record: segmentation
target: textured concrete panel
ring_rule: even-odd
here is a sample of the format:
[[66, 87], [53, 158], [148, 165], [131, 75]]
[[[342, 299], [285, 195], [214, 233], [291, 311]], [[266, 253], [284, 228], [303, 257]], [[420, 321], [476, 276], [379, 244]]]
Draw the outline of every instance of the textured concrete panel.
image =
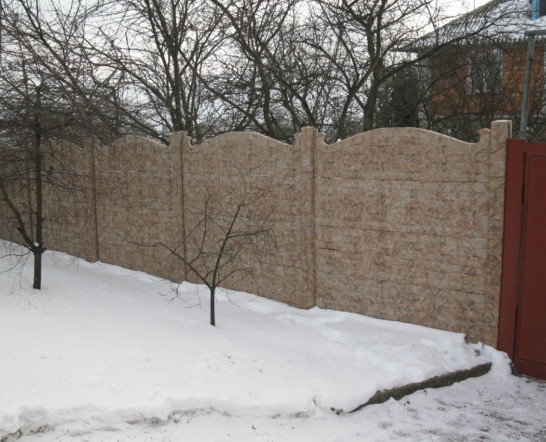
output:
[[507, 122], [493, 124], [493, 133], [483, 129], [479, 143], [466, 143], [445, 136], [414, 128], [374, 130], [330, 145], [317, 138], [315, 158], [316, 301], [319, 306], [352, 311], [382, 318], [409, 322], [467, 333], [469, 340], [483, 340], [494, 345], [498, 309], [500, 257], [499, 245], [502, 240], [502, 191], [504, 180], [504, 150], [508, 133]]
[[[127, 137], [103, 147], [90, 140], [83, 148], [59, 143], [48, 166], [52, 176], [65, 174], [65, 187], [45, 186], [46, 247], [59, 249], [92, 260], [99, 260], [179, 281], [185, 278], [197, 283], [196, 275], [158, 244], [164, 244], [188, 259], [199, 255], [199, 249], [219, 239], [202, 227], [213, 202], [218, 202], [215, 226], [228, 220], [243, 196], [247, 202], [235, 228], [245, 228], [265, 218], [277, 246], [272, 249], [263, 246], [264, 256], [242, 254], [236, 265], [250, 269], [258, 258], [264, 264], [259, 271], [236, 272], [222, 284], [229, 288], [249, 291], [306, 309], [315, 305], [466, 333], [469, 339], [496, 344], [499, 301], [504, 199], [506, 141], [511, 132], [510, 121], [493, 122], [491, 130], [481, 129], [479, 143], [468, 143], [422, 129], [402, 128], [373, 130], [330, 145], [313, 128], [304, 128], [292, 146], [254, 133], [227, 133], [193, 147], [183, 133], [173, 133], [168, 147], [140, 137]], [[0, 201], [0, 236], [13, 240], [18, 238], [6, 204]], [[23, 185], [11, 190], [26, 217], [33, 197]], [[211, 264], [203, 253], [194, 265], [202, 270]], [[194, 241], [195, 234], [210, 233], [207, 242]], [[223, 270], [228, 275], [235, 265], [229, 262]], [[4, 156], [10, 148], [0, 145]]]

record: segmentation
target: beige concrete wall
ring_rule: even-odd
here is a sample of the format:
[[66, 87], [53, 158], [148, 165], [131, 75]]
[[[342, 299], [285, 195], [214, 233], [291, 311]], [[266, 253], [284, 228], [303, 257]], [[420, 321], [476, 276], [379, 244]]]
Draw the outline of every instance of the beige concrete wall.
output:
[[[235, 213], [235, 205], [242, 200], [242, 192], [246, 189], [248, 200], [252, 202], [247, 216], [257, 216], [268, 220], [266, 228], [272, 231], [276, 245], [271, 256], [266, 256], [259, 276], [247, 279], [245, 272], [239, 272], [228, 283], [230, 288], [244, 290], [302, 307], [314, 306], [313, 291], [313, 280], [312, 167], [314, 131], [307, 127], [297, 138], [295, 145], [288, 145], [255, 133], [231, 133], [222, 135], [197, 146], [191, 146], [187, 137], [183, 143], [183, 166], [184, 220], [186, 232], [190, 232], [203, 217], [206, 195], [230, 195], [231, 204], [227, 206], [227, 219]], [[195, 245], [187, 251], [187, 258], [193, 258], [197, 252]]]
[[318, 306], [356, 312], [376, 317], [413, 323], [466, 333], [469, 339], [495, 344], [499, 294], [503, 207], [504, 159], [508, 122], [498, 122], [493, 124], [493, 136], [489, 130], [482, 130], [480, 141], [474, 145], [416, 128], [384, 129], [367, 132], [331, 145], [326, 145], [320, 138], [317, 142], [315, 160], [316, 300]]
[[[13, 147], [1, 142], [0, 143], [0, 171], [2, 175], [2, 181], [12, 202], [17, 208], [26, 222], [28, 222], [29, 206], [29, 200], [30, 196], [28, 190], [27, 181], [17, 169], [20, 169], [22, 165], [17, 163], [18, 156], [14, 151]], [[8, 206], [0, 193], [0, 237], [12, 242], [21, 243], [22, 239], [16, 229], [17, 223]]]
[[[93, 261], [97, 260], [96, 247], [95, 211], [93, 194], [94, 190], [91, 171], [93, 162], [91, 145], [80, 147], [67, 142], [56, 142], [42, 144], [43, 165], [43, 236], [46, 240], [45, 248], [59, 250]], [[24, 219], [27, 229], [31, 224], [31, 213], [36, 212], [36, 197], [34, 185], [34, 178], [31, 173], [31, 165], [9, 160], [3, 164], [2, 175], [7, 178], [8, 193]], [[23, 241], [16, 229], [15, 219], [5, 203], [0, 199], [0, 236], [14, 242], [22, 243]], [[0, 157], [5, 160], [7, 151], [3, 150]], [[19, 169], [14, 174], [9, 171], [10, 167]], [[12, 149], [3, 144], [0, 149]], [[25, 156], [18, 154], [19, 160]]]
[[53, 171], [44, 182], [44, 237], [47, 242], [46, 248], [58, 250], [93, 261], [97, 261], [97, 235], [95, 223], [95, 214], [94, 187], [92, 171], [93, 163], [93, 141], [82, 147], [65, 142], [58, 142], [52, 147], [51, 154], [45, 157], [44, 168]]
[[180, 134], [171, 137], [171, 145], [167, 146], [139, 137], [126, 137], [95, 150], [95, 176], [98, 238], [98, 256], [101, 261], [143, 271], [176, 281], [183, 280], [183, 267], [175, 259], [168, 259], [165, 249], [153, 246], [157, 243], [174, 244], [181, 240], [182, 224], [182, 192], [180, 146]]
[[[152, 246], [162, 241], [188, 256], [195, 252], [195, 246], [181, 244], [183, 236], [192, 230], [203, 211], [206, 195], [237, 194], [245, 186], [251, 193], [267, 188], [256, 206], [257, 213], [270, 214], [270, 225], [277, 243], [276, 252], [267, 257], [263, 273], [252, 279], [236, 277], [229, 280], [229, 288], [242, 289], [304, 308], [314, 306], [351, 311], [386, 319], [397, 320], [466, 333], [469, 339], [495, 345], [497, 330], [503, 220], [506, 140], [510, 131], [510, 122], [494, 122], [491, 130], [482, 129], [479, 143], [467, 143], [424, 130], [412, 128], [377, 129], [328, 146], [312, 128], [304, 128], [291, 146], [254, 133], [228, 133], [193, 147], [182, 133], [173, 134], [169, 147], [136, 137], [123, 138], [109, 146], [88, 145], [73, 152], [66, 162], [77, 174], [82, 188], [76, 197], [48, 197], [48, 210], [77, 214], [68, 221], [61, 216], [47, 228], [46, 247], [57, 248], [81, 256], [144, 271], [173, 280], [196, 279], [176, 260], [167, 257], [164, 249]], [[0, 236], [11, 239], [5, 206], [0, 205]]]

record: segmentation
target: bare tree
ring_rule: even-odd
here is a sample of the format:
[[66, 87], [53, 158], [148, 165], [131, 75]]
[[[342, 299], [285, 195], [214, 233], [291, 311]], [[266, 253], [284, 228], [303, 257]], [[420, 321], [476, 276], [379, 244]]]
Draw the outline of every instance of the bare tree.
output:
[[188, 277], [194, 276], [210, 290], [210, 325], [216, 325], [215, 298], [217, 288], [227, 282], [240, 286], [243, 282], [247, 283], [257, 277], [269, 258], [275, 253], [276, 246], [272, 226], [272, 214], [273, 206], [268, 199], [271, 195], [272, 177], [268, 177], [264, 183], [259, 170], [244, 170], [235, 166], [237, 179], [233, 182], [211, 185], [200, 191], [201, 208], [187, 215], [185, 222], [185, 235], [178, 244], [157, 243], [153, 246], [165, 249], [184, 264]]
[[59, 120], [53, 115], [56, 110], [53, 103], [47, 101], [48, 84], [43, 77], [32, 80], [24, 73], [23, 83], [18, 87], [11, 83], [11, 97], [6, 97], [7, 93], [3, 93], [0, 101], [5, 127], [2, 135], [7, 136], [8, 129], [12, 135], [9, 140], [16, 143], [14, 147], [4, 145], [0, 152], [0, 196], [14, 219], [17, 231], [25, 247], [34, 255], [34, 279], [33, 288], [41, 289], [41, 259], [44, 251], [43, 224], [43, 200], [44, 180], [48, 179], [44, 165], [49, 151], [47, 144], [50, 133], [58, 129]]
[[286, 131], [282, 119], [284, 115], [280, 111], [280, 102], [279, 89], [283, 87], [291, 88], [290, 82], [286, 80], [285, 64], [282, 59], [286, 51], [285, 40], [294, 27], [288, 27], [293, 17], [294, 7], [300, 0], [280, 2], [272, 0], [260, 0], [256, 1], [244, 0], [211, 0], [223, 14], [228, 25], [227, 31], [232, 57], [228, 54], [223, 67], [233, 79], [225, 85], [236, 84], [236, 89], [243, 91], [242, 101], [238, 101], [238, 97], [224, 91], [216, 87], [214, 91], [217, 97], [229, 104], [234, 105], [245, 114], [246, 120], [262, 133], [278, 139], [285, 139]]
[[[212, 0], [224, 14], [229, 24], [228, 33], [232, 53], [237, 61], [223, 64], [228, 81], [213, 88], [218, 98], [231, 105], [236, 102], [239, 112], [247, 112], [247, 121], [254, 129], [272, 137], [287, 141], [287, 134], [299, 130], [302, 126], [311, 125], [327, 133], [329, 139], [343, 138], [377, 126], [375, 113], [386, 84], [405, 66], [415, 62], [407, 53], [401, 52], [400, 48], [435, 26], [442, 16], [432, 0], [380, 0], [368, 2], [358, 2], [342, 0], [296, 0], [281, 3], [268, 0], [253, 1], [239, 0]], [[236, 96], [226, 93], [227, 89], [238, 92]]]
[[336, 138], [343, 138], [351, 133], [351, 120], [358, 118], [361, 122], [357, 131], [375, 128], [375, 114], [381, 89], [385, 82], [410, 61], [398, 49], [423, 33], [427, 26], [431, 26], [437, 18], [437, 12], [430, 0], [413, 0], [409, 1], [391, 0], [378, 0], [367, 2], [359, 2], [343, 0], [316, 0], [317, 16], [330, 37], [329, 44], [322, 46], [323, 55], [337, 66], [335, 74], [340, 88], [344, 93], [340, 96], [339, 106], [336, 110]]
[[131, 102], [125, 101], [124, 105], [131, 109], [138, 116], [132, 120], [133, 127], [146, 135], [165, 141], [169, 133], [183, 130], [199, 142], [208, 134], [202, 121], [212, 110], [211, 100], [201, 82], [213, 73], [215, 59], [224, 39], [222, 14], [209, 2], [202, 0], [123, 0], [118, 2], [107, 3], [101, 10], [103, 19], [108, 21], [109, 26], [100, 26], [94, 40], [88, 42], [88, 47], [96, 62], [108, 71], [117, 72], [124, 77], [123, 87], [132, 98]]
[[3, 147], [0, 151], [0, 198], [14, 223], [19, 239], [34, 257], [34, 288], [41, 289], [41, 261], [46, 241], [44, 237], [44, 187], [50, 185], [68, 188], [73, 184], [70, 175], [58, 167], [61, 163], [53, 148], [52, 140], [59, 138], [75, 140], [100, 132], [108, 137], [114, 124], [113, 113], [101, 100], [101, 94], [92, 82], [87, 81], [88, 61], [80, 57], [82, 37], [89, 11], [78, 1], [74, 0], [65, 11], [54, 3], [25, 0], [2, 1], [1, 17], [2, 31], [2, 62], [0, 66], [0, 135], [3, 142], [12, 145]]

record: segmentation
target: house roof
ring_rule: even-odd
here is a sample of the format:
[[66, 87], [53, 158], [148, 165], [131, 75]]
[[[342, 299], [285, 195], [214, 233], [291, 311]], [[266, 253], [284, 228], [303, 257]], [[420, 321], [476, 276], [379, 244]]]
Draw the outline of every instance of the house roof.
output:
[[423, 51], [439, 45], [456, 44], [474, 44], [482, 42], [505, 44], [520, 44], [525, 41], [524, 33], [529, 30], [546, 28], [546, 15], [535, 20], [531, 19], [531, 0], [493, 0], [471, 11], [440, 27], [411, 43], [403, 49], [407, 51], [416, 52]]

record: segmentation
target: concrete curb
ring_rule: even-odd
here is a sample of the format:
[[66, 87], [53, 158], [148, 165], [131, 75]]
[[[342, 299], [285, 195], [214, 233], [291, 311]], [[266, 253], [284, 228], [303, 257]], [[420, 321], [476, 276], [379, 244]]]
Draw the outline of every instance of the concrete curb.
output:
[[[413, 393], [417, 391], [429, 388], [439, 388], [449, 386], [456, 382], [462, 381], [472, 377], [478, 377], [487, 373], [491, 369], [492, 363], [487, 363], [478, 365], [469, 369], [461, 370], [434, 377], [424, 381], [377, 392], [365, 403], [348, 412], [353, 413], [369, 405], [377, 404], [385, 402], [391, 398], [398, 400], [405, 396]], [[338, 415], [341, 412], [337, 411]]]

